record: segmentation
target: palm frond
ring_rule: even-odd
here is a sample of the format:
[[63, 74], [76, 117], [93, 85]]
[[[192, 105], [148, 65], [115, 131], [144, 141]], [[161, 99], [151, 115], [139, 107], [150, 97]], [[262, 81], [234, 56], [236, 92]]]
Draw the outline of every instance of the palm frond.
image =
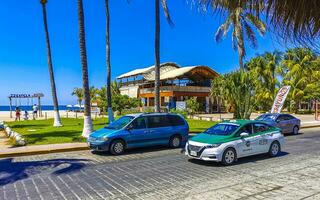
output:
[[170, 26], [174, 26], [174, 24], [171, 18], [168, 6], [167, 5], [167, 0], [161, 0], [162, 7], [164, 12], [165, 18], [166, 16], [166, 19]]
[[264, 36], [266, 31], [266, 27], [265, 23], [256, 16], [252, 15], [254, 14], [248, 13], [246, 15], [246, 19], [257, 28], [257, 30], [261, 36]]
[[251, 47], [256, 48], [257, 48], [257, 39], [256, 39], [254, 31], [252, 29], [249, 24], [244, 21], [243, 23], [247, 39], [250, 42], [251, 46]]

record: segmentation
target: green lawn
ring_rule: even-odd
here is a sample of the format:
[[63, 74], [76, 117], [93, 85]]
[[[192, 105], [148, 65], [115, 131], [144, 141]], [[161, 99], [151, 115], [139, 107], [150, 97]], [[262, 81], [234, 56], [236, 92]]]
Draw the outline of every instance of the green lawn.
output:
[[[81, 137], [81, 135], [83, 124], [83, 119], [62, 118], [63, 127], [52, 127], [53, 119], [45, 120], [35, 120], [15, 122], [8, 122], [8, 125], [15, 131], [23, 135], [26, 140], [28, 145], [54, 144], [59, 143], [85, 142], [85, 139]], [[199, 120], [190, 120], [189, 118], [188, 122], [190, 127], [190, 132], [196, 132], [203, 131], [209, 127], [215, 124], [216, 122], [203, 121]], [[98, 118], [93, 120], [94, 129], [96, 130], [101, 128], [106, 125], [107, 118]]]

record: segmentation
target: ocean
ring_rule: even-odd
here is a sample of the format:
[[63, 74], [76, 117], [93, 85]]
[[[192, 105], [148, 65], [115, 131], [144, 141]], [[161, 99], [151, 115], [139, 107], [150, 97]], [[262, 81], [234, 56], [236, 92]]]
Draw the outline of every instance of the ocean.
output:
[[[53, 110], [53, 105], [42, 105], [41, 107], [43, 111], [46, 111]], [[19, 106], [19, 107], [22, 111], [26, 110], [28, 111], [32, 111], [32, 107], [31, 105], [29, 106]], [[0, 106], [0, 111], [10, 111], [10, 106]], [[67, 107], [66, 105], [60, 105], [59, 108], [59, 110], [67, 110]], [[12, 110], [15, 110], [15, 106], [12, 106]], [[68, 109], [72, 109], [73, 108], [68, 108]], [[77, 109], [79, 109], [78, 107]]]

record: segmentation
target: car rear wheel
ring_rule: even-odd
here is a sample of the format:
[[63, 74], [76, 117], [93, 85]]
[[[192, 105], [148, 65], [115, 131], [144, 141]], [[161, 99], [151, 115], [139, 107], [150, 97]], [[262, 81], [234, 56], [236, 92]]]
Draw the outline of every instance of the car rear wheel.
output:
[[232, 148], [229, 148], [225, 150], [222, 157], [222, 164], [225, 165], [232, 165], [237, 159], [236, 151]]
[[178, 135], [174, 135], [176, 136], [171, 137], [169, 144], [170, 147], [173, 148], [179, 148], [181, 145], [181, 137]]
[[112, 142], [110, 148], [110, 153], [114, 155], [118, 155], [122, 154], [125, 150], [125, 143], [121, 140], [116, 140]]
[[275, 157], [276, 156], [280, 153], [281, 149], [279, 142], [275, 141], [273, 142], [272, 142], [271, 146], [270, 144], [269, 154], [271, 157]]
[[293, 135], [298, 135], [299, 133], [299, 127], [298, 126], [294, 126], [293, 130], [292, 134], [293, 132]]

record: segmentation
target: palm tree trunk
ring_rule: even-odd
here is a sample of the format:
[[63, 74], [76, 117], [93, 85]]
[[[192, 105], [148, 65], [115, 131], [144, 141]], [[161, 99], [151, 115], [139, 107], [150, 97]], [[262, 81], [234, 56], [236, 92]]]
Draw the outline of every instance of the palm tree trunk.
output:
[[54, 75], [52, 63], [51, 53], [51, 49], [49, 35], [47, 20], [46, 9], [46, 4], [44, 3], [40, 3], [42, 4], [43, 18], [44, 25], [46, 38], [47, 55], [48, 63], [48, 67], [50, 80], [52, 96], [53, 100], [54, 112], [54, 122], [53, 126], [56, 127], [62, 126], [62, 125], [59, 112], [58, 102], [56, 88]]
[[87, 56], [86, 51], [85, 32], [84, 21], [83, 4], [82, 0], [78, 0], [78, 13], [79, 33], [80, 53], [81, 58], [82, 72], [82, 76], [84, 95], [84, 123], [82, 135], [84, 137], [88, 137], [91, 132], [93, 132], [92, 121], [91, 117], [90, 98], [89, 82], [88, 75]]
[[110, 54], [110, 21], [109, 4], [109, 0], [105, 0], [106, 8], [106, 62], [107, 80], [107, 91], [106, 89], [107, 94], [107, 98], [108, 116], [108, 122], [110, 123], [114, 121], [114, 117], [112, 107], [112, 103], [111, 84], [111, 73]]
[[155, 112], [160, 112], [160, 21], [159, 10], [160, 4], [159, 0], [155, 0]]

